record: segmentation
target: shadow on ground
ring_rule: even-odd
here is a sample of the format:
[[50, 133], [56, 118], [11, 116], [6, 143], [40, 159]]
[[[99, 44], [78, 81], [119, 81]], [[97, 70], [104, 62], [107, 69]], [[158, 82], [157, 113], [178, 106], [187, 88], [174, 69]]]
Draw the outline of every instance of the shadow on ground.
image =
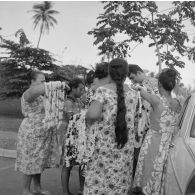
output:
[[[4, 158], [0, 157], [0, 195], [21, 195], [22, 184], [21, 180], [22, 176], [19, 172], [15, 172], [14, 169], [14, 164], [15, 160], [13, 159]], [[61, 168], [57, 169], [58, 168], [54, 169], [49, 169], [44, 172], [42, 177], [42, 181], [43, 187], [53, 193], [51, 194], [53, 195], [63, 195], [61, 185]], [[76, 195], [79, 189], [78, 171], [78, 167], [74, 167], [71, 174], [70, 185], [71, 192], [75, 195]]]

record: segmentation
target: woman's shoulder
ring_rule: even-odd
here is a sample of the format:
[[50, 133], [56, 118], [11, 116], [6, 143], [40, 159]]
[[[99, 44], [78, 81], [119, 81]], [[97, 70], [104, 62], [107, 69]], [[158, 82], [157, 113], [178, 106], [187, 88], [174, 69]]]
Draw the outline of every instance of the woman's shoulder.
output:
[[173, 98], [170, 102], [170, 109], [175, 112], [180, 112], [181, 108], [181, 106], [180, 102], [177, 98]]

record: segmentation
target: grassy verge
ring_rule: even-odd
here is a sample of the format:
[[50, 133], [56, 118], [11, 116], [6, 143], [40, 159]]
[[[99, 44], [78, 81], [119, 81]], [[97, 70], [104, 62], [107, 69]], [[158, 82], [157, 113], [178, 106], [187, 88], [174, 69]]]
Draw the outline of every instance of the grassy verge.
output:
[[19, 127], [22, 121], [22, 118], [17, 118], [13, 117], [3, 116], [0, 115], [0, 131], [9, 131], [18, 132]]

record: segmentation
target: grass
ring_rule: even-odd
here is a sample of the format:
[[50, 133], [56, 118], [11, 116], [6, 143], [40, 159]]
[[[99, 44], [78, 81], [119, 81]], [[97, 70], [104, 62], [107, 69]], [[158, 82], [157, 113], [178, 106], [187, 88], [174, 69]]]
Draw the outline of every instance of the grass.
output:
[[0, 131], [9, 131], [18, 132], [19, 127], [22, 121], [23, 115], [22, 117], [21, 108], [20, 99], [8, 99], [4, 100], [1, 100], [0, 103]]
[[21, 111], [21, 106], [20, 99], [7, 99], [5, 100], [1, 100], [0, 103], [0, 116], [6, 116], [10, 118], [12, 117], [13, 118], [21, 118], [23, 117]]
[[0, 115], [0, 131], [9, 131], [18, 132], [19, 127], [22, 121], [22, 118], [18, 118], [3, 116]]

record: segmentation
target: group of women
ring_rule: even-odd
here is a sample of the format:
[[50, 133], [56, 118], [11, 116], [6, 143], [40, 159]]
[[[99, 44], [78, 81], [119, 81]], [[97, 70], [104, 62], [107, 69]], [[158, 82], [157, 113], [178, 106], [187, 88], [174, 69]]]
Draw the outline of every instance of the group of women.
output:
[[[87, 85], [88, 87], [87, 94], [82, 80], [77, 78], [69, 82], [67, 86], [64, 82], [45, 82], [45, 77], [43, 73], [39, 72], [33, 72], [31, 76], [31, 86], [24, 93], [21, 99], [22, 111], [25, 117], [20, 127], [18, 134], [17, 156], [15, 169], [23, 173], [23, 190], [22, 195], [42, 194], [50, 194], [49, 192], [42, 189], [40, 180], [42, 171], [47, 168], [57, 167], [62, 165], [62, 172], [61, 177], [63, 193], [66, 195], [72, 195], [69, 186], [69, 180], [72, 167], [78, 165], [81, 187], [78, 194], [91, 195], [121, 195], [134, 194], [157, 195], [166, 194], [165, 184], [166, 165], [170, 144], [176, 129], [177, 118], [181, 108], [180, 102], [176, 98], [172, 98], [171, 93], [176, 84], [176, 72], [172, 69], [167, 69], [161, 72], [158, 78], [158, 86], [159, 94], [148, 93], [148, 89], [140, 85], [134, 86], [124, 83], [128, 75], [129, 69], [129, 64], [123, 59], [117, 58], [108, 63], [101, 63], [97, 65], [95, 71], [90, 71], [87, 77]], [[137, 106], [141, 97], [151, 105], [150, 116], [150, 125], [143, 141], [139, 155], [135, 172], [133, 178], [134, 149], [135, 145], [135, 117], [137, 114]], [[31, 181], [34, 180], [34, 188], [31, 192]]]

